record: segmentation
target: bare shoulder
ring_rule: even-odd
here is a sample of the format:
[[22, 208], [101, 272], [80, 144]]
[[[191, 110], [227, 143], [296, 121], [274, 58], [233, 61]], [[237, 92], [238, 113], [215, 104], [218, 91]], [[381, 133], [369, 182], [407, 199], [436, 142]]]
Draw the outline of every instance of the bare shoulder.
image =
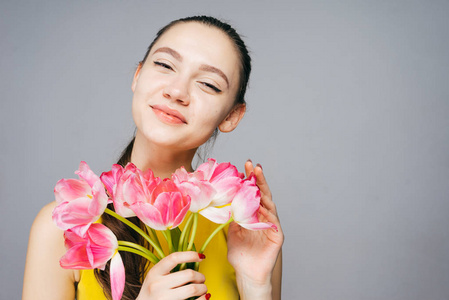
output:
[[67, 270], [60, 267], [59, 260], [65, 253], [63, 231], [57, 227], [52, 220], [52, 210], [56, 207], [56, 203], [52, 202], [43, 207], [36, 217], [32, 225], [30, 233], [24, 276], [23, 294], [22, 299], [75, 299], [75, 277], [76, 273], [72, 270]]
[[[58, 232], [58, 228], [53, 224], [52, 219], [52, 213], [55, 207], [56, 207], [56, 203], [57, 202], [53, 201], [44, 206], [37, 215], [33, 223], [31, 228], [31, 232], [38, 234], [39, 234], [40, 230], [43, 229], [47, 229], [55, 232], [54, 233]], [[59, 233], [61, 233], [61, 230], [59, 230]]]
[[65, 252], [63, 233], [63, 230], [59, 229], [54, 223], [52, 219], [52, 212], [56, 206], [56, 202], [51, 202], [44, 206], [37, 215], [31, 227], [29, 241], [29, 246], [34, 246], [39, 245], [40, 247], [45, 246], [41, 244], [47, 243], [52, 246], [53, 249], [60, 251]]

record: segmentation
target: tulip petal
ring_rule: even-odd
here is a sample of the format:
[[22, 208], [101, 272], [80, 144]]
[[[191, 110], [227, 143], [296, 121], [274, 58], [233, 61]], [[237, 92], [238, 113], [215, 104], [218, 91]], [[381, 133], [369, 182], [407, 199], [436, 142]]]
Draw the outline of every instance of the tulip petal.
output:
[[67, 251], [60, 261], [60, 265], [64, 268], [77, 269], [91, 269], [98, 268], [103, 270], [107, 262], [114, 254], [117, 250], [118, 246], [118, 242], [111, 230], [104, 225], [99, 223], [93, 223], [88, 229], [85, 235], [78, 235], [80, 226], [75, 227], [64, 232], [64, 240]]
[[114, 164], [111, 169], [111, 170], [107, 172], [103, 172], [100, 177], [100, 179], [103, 183], [107, 190], [109, 194], [109, 195], [113, 197], [115, 191], [115, 187], [117, 184], [124, 171], [122, 166], [117, 164]]
[[83, 180], [75, 179], [60, 179], [56, 184], [54, 190], [55, 195], [55, 199], [58, 204], [75, 199], [87, 196], [85, 195], [91, 194], [91, 188], [88, 183]]
[[113, 257], [111, 261], [110, 268], [110, 273], [111, 289], [112, 299], [115, 300], [120, 300], [122, 296], [124, 290], [125, 284], [125, 269], [120, 254], [117, 252]]
[[86, 235], [87, 230], [89, 229], [92, 224], [93, 223], [89, 223], [82, 225], [78, 225], [74, 227], [70, 228], [70, 232], [71, 231], [75, 233], [79, 236], [84, 238]]
[[[172, 174], [172, 179], [174, 183], [181, 192], [185, 195], [190, 196], [191, 202], [190, 209], [192, 212], [196, 212], [201, 209], [206, 207], [210, 203], [212, 195], [215, 191], [209, 182], [200, 179], [194, 174], [198, 175], [198, 172], [188, 173], [183, 167], [176, 170], [174, 174]], [[202, 174], [199, 175], [202, 177]]]
[[[143, 201], [145, 198], [142, 188], [142, 183], [137, 180], [137, 176], [133, 173], [125, 169], [125, 173], [121, 177], [116, 187], [115, 193], [113, 199], [114, 207], [116, 212], [120, 215], [126, 218], [136, 216], [136, 214], [128, 207], [138, 201]], [[132, 169], [132, 165], [127, 165], [127, 169]]]
[[90, 223], [94, 222], [99, 219], [100, 215], [91, 215], [87, 213], [87, 206], [91, 203], [91, 199], [87, 197], [83, 198], [80, 198], [70, 202], [66, 202], [62, 203], [55, 207], [53, 211], [52, 216], [53, 220], [58, 227], [64, 230], [72, 228], [79, 225], [83, 225], [88, 227]]
[[69, 269], [90, 269], [92, 268], [89, 262], [89, 261], [85, 246], [81, 244], [77, 245], [72, 246], [74, 247], [69, 248], [65, 254], [60, 260], [60, 265], [62, 268]]
[[84, 234], [89, 227], [91, 223], [96, 221], [104, 211], [108, 203], [108, 199], [103, 184], [98, 176], [93, 173], [85, 162], [81, 162], [79, 169], [75, 173], [79, 175], [80, 179], [61, 179], [56, 185], [54, 190], [57, 206], [53, 211], [52, 217], [57, 226], [65, 231], [79, 225], [85, 226], [77, 231]]
[[[96, 223], [91, 225], [91, 228], [88, 233], [89, 233], [89, 237], [92, 242], [93, 243], [109, 249], [116, 249], [118, 246], [118, 242], [115, 235], [114, 234], [111, 230], [104, 225], [100, 223]], [[109, 251], [112, 252], [112, 250]]]
[[232, 205], [232, 209], [234, 220], [241, 222], [254, 222], [254, 216], [256, 223], [258, 220], [256, 214], [260, 206], [260, 198], [254, 198], [254, 195], [250, 195], [249, 193], [244, 196], [241, 194], [235, 197]]
[[[176, 216], [175, 214], [173, 217], [173, 222], [170, 229], [172, 229], [178, 227], [183, 221], [187, 213], [190, 209], [190, 205], [186, 205], [183, 203], [179, 209]], [[189, 197], [188, 195], [187, 198]]]
[[204, 174], [204, 180], [210, 180], [214, 171], [216, 164], [216, 160], [211, 158], [209, 158], [207, 162], [204, 163], [199, 166], [198, 167], [195, 172], [200, 171]]
[[207, 207], [207, 208], [200, 211], [199, 213], [211, 221], [218, 224], [223, 224], [227, 222], [230, 219], [231, 215], [231, 208], [229, 205], [224, 207], [219, 208], [215, 207]]
[[239, 173], [236, 167], [229, 163], [223, 163], [217, 164], [214, 159], [208, 159], [208, 162], [201, 164], [194, 173], [202, 173], [205, 181], [209, 181], [213, 188], [215, 189], [216, 193], [213, 197], [211, 202], [210, 202], [209, 206], [221, 206], [230, 203], [239, 189], [242, 181], [241, 173]]
[[261, 194], [259, 189], [256, 183], [256, 178], [252, 173], [248, 179], [244, 180], [240, 189], [236, 195], [231, 205], [232, 214], [234, 221], [244, 228], [251, 230], [261, 230], [271, 228], [278, 230], [274, 224], [267, 222], [259, 222], [258, 216], [258, 212], [260, 207], [260, 202]]
[[273, 224], [269, 222], [264, 223], [264, 222], [253, 223], [249, 224], [241, 223], [236, 222], [242, 227], [251, 230], [263, 230], [271, 228], [277, 230], [277, 227]]
[[239, 172], [238, 172], [237, 168], [228, 162], [229, 163], [221, 163], [217, 165], [210, 179], [211, 182], [219, 181], [230, 177], [235, 177], [239, 178], [240, 176]]
[[233, 217], [236, 222], [243, 223], [253, 223], [258, 222], [257, 214], [260, 204], [260, 198], [261, 196], [260, 191], [256, 183], [256, 179], [254, 176], [250, 176], [247, 180], [244, 180], [240, 189], [236, 195], [231, 205]]
[[106, 194], [103, 183], [99, 180], [93, 185], [92, 190], [92, 200], [89, 206], [88, 207], [88, 212], [92, 215], [101, 215], [104, 211], [107, 205], [108, 201], [108, 197]]
[[208, 181], [202, 181], [194, 180], [190, 182], [190, 181], [179, 183], [177, 185], [184, 195], [189, 195], [191, 199], [190, 210], [192, 212], [197, 212], [202, 209], [207, 207], [211, 202], [216, 193], [215, 189], [212, 186]]
[[237, 177], [229, 177], [231, 178], [226, 178], [220, 181], [217, 181], [213, 183], [211, 182], [212, 186], [216, 189], [216, 193], [210, 205], [213, 206], [219, 206], [227, 204], [231, 202], [240, 188], [241, 184], [241, 180]]
[[184, 167], [182, 167], [178, 169], [172, 174], [172, 180], [176, 183], [184, 182], [189, 180], [189, 174]]
[[99, 177], [90, 169], [86, 162], [82, 161], [81, 160], [79, 167], [79, 169], [74, 173], [76, 174], [81, 178], [85, 180], [91, 187], [95, 184], [95, 182], [99, 181]]
[[137, 216], [140, 220], [151, 228], [158, 230], [166, 230], [167, 226], [163, 222], [161, 213], [153, 205], [141, 202], [137, 202], [132, 205], [128, 206]]
[[169, 224], [171, 218], [170, 218], [172, 214], [171, 212], [174, 208], [175, 209], [172, 205], [171, 197], [170, 193], [166, 192], [161, 192], [163, 193], [158, 194], [156, 199], [152, 206], [160, 213], [162, 220], [162, 224], [164, 224], [168, 227], [172, 224]]

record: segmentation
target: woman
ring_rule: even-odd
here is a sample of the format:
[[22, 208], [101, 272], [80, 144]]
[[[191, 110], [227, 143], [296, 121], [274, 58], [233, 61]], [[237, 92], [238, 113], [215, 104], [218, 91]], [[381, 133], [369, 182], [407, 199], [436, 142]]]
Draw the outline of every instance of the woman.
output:
[[[244, 96], [251, 67], [247, 49], [237, 33], [229, 25], [210, 17], [203, 16], [180, 19], [169, 24], [159, 32], [136, 71], [132, 85], [133, 96], [132, 111], [137, 133], [119, 161], [123, 165], [130, 161], [142, 170], [151, 169], [157, 177], [168, 178], [181, 165], [192, 171], [191, 163], [198, 148], [218, 131], [229, 132], [235, 129], [245, 112]], [[123, 299], [185, 299], [196, 296], [203, 299], [228, 299], [280, 299], [281, 271], [281, 250], [283, 235], [261, 166], [254, 167], [249, 160], [245, 165], [246, 176], [253, 171], [262, 194], [260, 213], [261, 220], [275, 224], [279, 230], [249, 231], [231, 222], [226, 236], [221, 237], [225, 244], [214, 251], [206, 252], [209, 258], [203, 258], [193, 251], [170, 254], [149, 270], [144, 270], [145, 263], [133, 257], [124, 255], [127, 283]], [[56, 203], [50, 203], [41, 210], [32, 226], [24, 278], [23, 299], [106, 299], [104, 295], [94, 294], [104, 287], [106, 295], [110, 295], [106, 274], [98, 271], [95, 278], [86, 271], [67, 270], [59, 267], [59, 259], [65, 252], [62, 232], [53, 224], [51, 215]], [[201, 269], [197, 272], [189, 270], [169, 273], [175, 266], [182, 263], [203, 261], [200, 266], [211, 260], [217, 268]], [[126, 234], [125, 230], [115, 228], [113, 222], [104, 215], [101, 221], [118, 235]], [[231, 267], [227, 267], [226, 255]], [[207, 289], [215, 281], [214, 288]], [[145, 278], [141, 284], [140, 278]]]

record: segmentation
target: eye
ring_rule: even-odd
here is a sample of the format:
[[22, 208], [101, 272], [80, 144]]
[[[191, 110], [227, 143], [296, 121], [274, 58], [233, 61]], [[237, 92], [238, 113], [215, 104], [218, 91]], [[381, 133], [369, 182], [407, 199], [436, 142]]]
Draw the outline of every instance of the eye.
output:
[[221, 93], [222, 91], [220, 89], [213, 85], [209, 83], [205, 82], [201, 82], [203, 85], [210, 89], [211, 89], [217, 93]]
[[152, 62], [156, 65], [169, 70], [172, 70], [172, 67], [167, 64], [166, 64], [162, 62], [156, 61]]

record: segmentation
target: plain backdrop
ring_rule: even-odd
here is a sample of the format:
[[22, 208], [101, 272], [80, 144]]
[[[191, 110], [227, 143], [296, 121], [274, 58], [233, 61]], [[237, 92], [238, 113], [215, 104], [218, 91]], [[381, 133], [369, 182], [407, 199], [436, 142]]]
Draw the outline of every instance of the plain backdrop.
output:
[[220, 135], [210, 155], [221, 162], [230, 161], [242, 170], [247, 158], [262, 164], [270, 183], [285, 233], [283, 287], [283, 299], [333, 300], [346, 299], [449, 300], [449, 1], [156, 1], [111, 1], [11, 0], [0, 3], [0, 166], [0, 255], [0, 299], [20, 299], [29, 229], [41, 206], [54, 200], [53, 187], [59, 178], [76, 178], [73, 173], [82, 159], [98, 174], [109, 169], [134, 132], [131, 110], [131, 82], [134, 71], [158, 29], [173, 19], [198, 14], [209, 14], [231, 22], [244, 37], [253, 57], [253, 70], [247, 95], [248, 113], [235, 132]]

